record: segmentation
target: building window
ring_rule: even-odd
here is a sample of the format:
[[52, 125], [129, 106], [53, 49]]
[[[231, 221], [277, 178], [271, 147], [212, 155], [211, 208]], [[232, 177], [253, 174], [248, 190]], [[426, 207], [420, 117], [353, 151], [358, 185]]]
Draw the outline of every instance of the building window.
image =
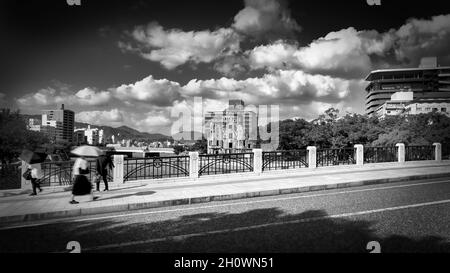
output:
[[447, 112], [447, 108], [441, 108], [441, 112]]
[[417, 111], [422, 111], [422, 108], [421, 107], [417, 107]]

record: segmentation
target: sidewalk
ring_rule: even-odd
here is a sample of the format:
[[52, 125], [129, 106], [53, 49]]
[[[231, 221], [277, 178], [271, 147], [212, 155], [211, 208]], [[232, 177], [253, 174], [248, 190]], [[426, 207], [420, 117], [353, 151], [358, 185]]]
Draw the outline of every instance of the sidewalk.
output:
[[55, 192], [44, 188], [44, 192], [34, 197], [23, 194], [4, 197], [0, 197], [0, 223], [18, 222], [51, 219], [63, 217], [71, 217], [152, 208], [246, 198], [341, 188], [381, 183], [397, 182], [412, 179], [443, 178], [450, 178], [450, 161], [423, 161], [425, 162], [389, 163], [370, 164], [362, 166], [340, 166], [312, 169], [303, 169], [266, 172], [259, 176], [251, 173], [202, 177], [196, 180], [185, 178], [128, 182], [117, 187], [108, 192], [95, 193], [101, 198], [94, 202], [89, 202], [87, 197], [79, 197], [80, 204], [74, 205], [69, 204], [70, 198], [70, 192], [60, 190]]

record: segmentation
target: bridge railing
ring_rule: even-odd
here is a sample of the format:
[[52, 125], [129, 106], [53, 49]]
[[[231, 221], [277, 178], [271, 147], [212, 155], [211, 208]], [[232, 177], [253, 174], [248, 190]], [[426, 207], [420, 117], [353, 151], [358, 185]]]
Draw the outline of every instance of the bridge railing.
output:
[[378, 163], [393, 162], [397, 162], [398, 160], [398, 148], [396, 147], [364, 147], [364, 163]]
[[234, 154], [207, 154], [199, 156], [199, 165], [198, 176], [238, 173], [253, 172], [254, 168], [254, 153], [236, 153]]
[[291, 169], [304, 168], [308, 168], [308, 161], [307, 150], [291, 150], [289, 151], [281, 151], [267, 152], [263, 152], [262, 171], [278, 170]]
[[321, 149], [317, 150], [317, 167], [333, 166], [340, 165], [351, 165], [356, 164], [355, 148], [343, 148], [341, 149]]
[[435, 147], [433, 146], [406, 146], [405, 149], [405, 160], [408, 161], [418, 161], [433, 160], [435, 157]]
[[[303, 150], [264, 152], [260, 149], [256, 149], [252, 152], [228, 154], [200, 154], [193, 152], [187, 156], [159, 157], [143, 158], [126, 158], [122, 155], [114, 155], [114, 161], [115, 167], [112, 173], [108, 174], [108, 179], [115, 183], [124, 183], [129, 181], [188, 177], [194, 179], [202, 176], [228, 174], [251, 173], [259, 175], [263, 172], [278, 170], [311, 168], [320, 168], [328, 166], [349, 165], [362, 165], [372, 163], [416, 161], [431, 160], [439, 161], [446, 158], [450, 153], [448, 146], [443, 147], [437, 143], [432, 146], [406, 146], [398, 143], [395, 147], [365, 147], [356, 144], [354, 148], [330, 149], [317, 149], [313, 147]], [[45, 162], [41, 164], [43, 176], [41, 180], [42, 186], [64, 186], [72, 184], [72, 170], [74, 161], [62, 161], [58, 162]], [[7, 175], [21, 181], [20, 186], [24, 188], [25, 184], [18, 168], [11, 170], [3, 166], [0, 171], [1, 185]], [[88, 161], [90, 170], [88, 176], [91, 182], [96, 174], [96, 161]]]
[[178, 177], [184, 177], [189, 176], [189, 156], [176, 156], [174, 157], [162, 157], [140, 158], [128, 158], [124, 160], [124, 174], [123, 181], [131, 181], [151, 179], [171, 178]]
[[[40, 180], [40, 184], [45, 187], [54, 186], [67, 186], [72, 184], [73, 180], [72, 173], [73, 175], [73, 171], [74, 159], [69, 161], [61, 161], [53, 162], [55, 161], [45, 162], [41, 163], [42, 178]], [[94, 177], [97, 173], [96, 162], [95, 160], [88, 160], [88, 165], [90, 172], [87, 176], [90, 181], [94, 181]], [[108, 181], [114, 181], [111, 174], [109, 169], [107, 177]]]

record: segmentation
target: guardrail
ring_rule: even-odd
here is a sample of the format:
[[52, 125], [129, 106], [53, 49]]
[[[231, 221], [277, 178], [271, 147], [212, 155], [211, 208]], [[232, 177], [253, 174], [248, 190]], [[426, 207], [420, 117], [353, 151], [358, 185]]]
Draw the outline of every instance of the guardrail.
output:
[[317, 150], [317, 167], [333, 166], [340, 165], [351, 165], [356, 164], [355, 148], [343, 148], [341, 149], [321, 149]]
[[[74, 162], [73, 159], [69, 161], [47, 162], [41, 163], [41, 168], [43, 176], [40, 180], [41, 186], [47, 187], [52, 186], [68, 186], [72, 184], [72, 174]], [[90, 172], [87, 176], [91, 182], [92, 181], [97, 172], [96, 166], [96, 162], [88, 159], [88, 164]], [[108, 181], [112, 181], [113, 179], [108, 169], [108, 173], [107, 177]]]
[[380, 163], [393, 162], [397, 162], [398, 160], [398, 148], [396, 147], [364, 147], [364, 163]]
[[432, 146], [406, 146], [405, 149], [405, 160], [408, 161], [416, 161], [433, 160], [435, 157], [435, 148]]
[[308, 168], [308, 159], [306, 150], [292, 150], [290, 151], [281, 151], [267, 152], [263, 152], [263, 164], [262, 169], [263, 171], [278, 170], [290, 169], [303, 168]]
[[[112, 174], [108, 174], [108, 180], [118, 183], [123, 183], [131, 181], [167, 178], [188, 177], [195, 179], [201, 176], [244, 173], [253, 173], [257, 175], [267, 171], [278, 170], [308, 168], [319, 168], [328, 166], [349, 165], [362, 165], [370, 163], [397, 162], [431, 160], [439, 161], [443, 159], [449, 159], [450, 149], [448, 145], [442, 147], [438, 142], [430, 146], [406, 146], [400, 143], [393, 147], [365, 147], [356, 144], [354, 148], [330, 149], [318, 149], [311, 147], [305, 150], [263, 152], [259, 148], [250, 153], [203, 154], [203, 155], [193, 152], [186, 156], [139, 158], [126, 158], [122, 155], [114, 155], [114, 161], [115, 167]], [[41, 182], [42, 186], [61, 186], [72, 185], [72, 170], [74, 161], [62, 161], [60, 162], [45, 162], [41, 164], [43, 175]], [[20, 185], [20, 188], [26, 187], [21, 176], [20, 166], [2, 167], [0, 174], [1, 181], [0, 189], [5, 189], [5, 177], [11, 177], [15, 179], [15, 185]], [[87, 177], [92, 181], [96, 172], [96, 161], [88, 161], [91, 172]]]
[[178, 156], [174, 157], [164, 157], [142, 158], [128, 158], [124, 160], [124, 176], [123, 180], [126, 181], [153, 179], [169, 178], [178, 177], [184, 177], [189, 176], [189, 156]]
[[198, 176], [211, 175], [225, 174], [234, 173], [238, 173], [253, 172], [254, 168], [254, 153], [238, 153], [236, 154], [222, 154], [200, 155], [199, 158], [200, 163], [199, 167]]

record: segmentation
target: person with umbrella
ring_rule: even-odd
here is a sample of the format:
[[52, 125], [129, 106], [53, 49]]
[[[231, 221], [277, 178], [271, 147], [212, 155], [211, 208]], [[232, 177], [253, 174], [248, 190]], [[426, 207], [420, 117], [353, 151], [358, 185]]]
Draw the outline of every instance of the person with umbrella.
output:
[[114, 168], [114, 163], [113, 165], [112, 159], [110, 155], [102, 155], [97, 158], [96, 164], [97, 170], [97, 175], [98, 175], [96, 183], [96, 190], [100, 192], [100, 179], [103, 179], [104, 185], [105, 183], [105, 187], [104, 191], [108, 191], [108, 183], [107, 179], [108, 169], [111, 170]]
[[76, 160], [73, 167], [73, 173], [74, 181], [73, 179], [72, 198], [69, 204], [76, 204], [80, 203], [75, 200], [75, 196], [91, 195], [93, 201], [97, 200], [100, 197], [94, 196], [92, 189], [92, 185], [87, 176], [90, 171], [88, 162], [85, 157], [97, 157], [102, 154], [101, 150], [95, 147], [89, 146], [81, 146], [71, 151], [71, 153], [80, 156]]
[[36, 189], [39, 189], [39, 193], [43, 191], [40, 185], [40, 181], [43, 177], [41, 166], [41, 163], [44, 162], [48, 155], [44, 153], [33, 152], [29, 150], [23, 150], [19, 158], [24, 161], [28, 164], [27, 169], [24, 174], [25, 179], [30, 180], [32, 185], [33, 192], [29, 196], [36, 196], [37, 194]]

